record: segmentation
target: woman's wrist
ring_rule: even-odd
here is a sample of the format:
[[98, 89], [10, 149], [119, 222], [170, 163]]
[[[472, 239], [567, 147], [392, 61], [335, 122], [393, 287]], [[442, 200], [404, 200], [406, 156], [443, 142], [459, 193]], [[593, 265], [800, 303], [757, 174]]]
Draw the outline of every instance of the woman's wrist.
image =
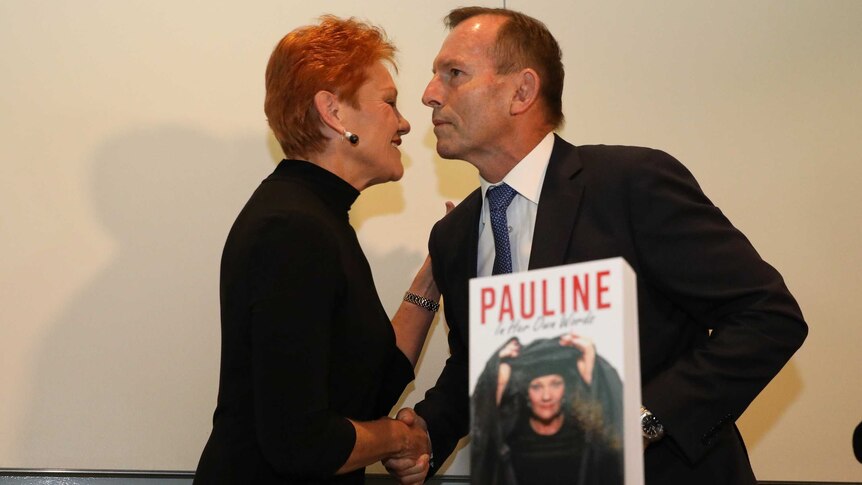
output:
[[439, 303], [431, 299], [424, 297], [412, 292], [406, 291], [403, 300], [406, 302], [411, 303], [433, 313], [439, 311]]
[[430, 256], [428, 256], [413, 280], [408, 291], [429, 299], [436, 301], [440, 299], [440, 293], [433, 276]]
[[430, 257], [427, 257], [404, 296], [404, 301], [411, 303], [431, 312], [438, 312], [439, 306], [440, 292], [435, 283], [431, 269]]
[[410, 449], [409, 434], [409, 426], [403, 422], [397, 419], [387, 418], [392, 421], [392, 439], [391, 441], [394, 445], [389, 457], [401, 457], [406, 455]]
[[403, 455], [407, 447], [407, 426], [398, 420], [390, 417], [383, 417], [378, 420], [385, 428], [385, 432], [381, 436], [385, 442], [381, 451], [385, 456], [380, 460]]

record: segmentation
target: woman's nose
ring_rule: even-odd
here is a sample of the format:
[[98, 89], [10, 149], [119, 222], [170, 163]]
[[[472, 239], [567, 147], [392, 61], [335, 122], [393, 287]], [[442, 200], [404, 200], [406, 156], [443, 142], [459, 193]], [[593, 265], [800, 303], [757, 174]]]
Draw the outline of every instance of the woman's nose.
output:
[[399, 112], [399, 119], [398, 134], [403, 136], [410, 132], [411, 126], [409, 122]]

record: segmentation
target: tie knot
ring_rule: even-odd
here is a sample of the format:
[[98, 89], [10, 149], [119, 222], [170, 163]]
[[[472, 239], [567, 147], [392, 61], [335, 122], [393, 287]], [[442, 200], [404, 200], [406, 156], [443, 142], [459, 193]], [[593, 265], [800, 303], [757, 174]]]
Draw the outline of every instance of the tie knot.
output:
[[514, 198], [516, 191], [506, 184], [505, 183], [498, 186], [492, 187], [489, 188], [486, 194], [489, 202], [489, 207], [491, 211], [505, 210]]

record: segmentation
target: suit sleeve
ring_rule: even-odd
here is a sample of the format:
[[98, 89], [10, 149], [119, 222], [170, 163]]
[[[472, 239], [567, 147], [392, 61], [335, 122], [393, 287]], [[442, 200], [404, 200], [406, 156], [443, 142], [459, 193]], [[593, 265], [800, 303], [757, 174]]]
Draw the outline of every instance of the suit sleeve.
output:
[[[778, 272], [761, 258], [749, 242], [705, 196], [691, 174], [677, 161], [663, 152], [651, 151], [646, 160], [633, 164], [627, 183], [631, 223], [639, 266], [640, 287], [663, 294], [675, 309], [684, 313], [686, 325], [698, 325], [706, 338], [687, 348], [643, 382], [643, 402], [664, 424], [668, 435], [690, 462], [695, 463], [707, 453], [718, 432], [733, 423], [801, 345], [807, 334], [807, 326], [796, 303]], [[669, 321], [649, 323], [659, 327], [674, 328]], [[645, 328], [642, 321], [642, 342], [653, 337], [643, 334]]]
[[447, 279], [443, 262], [446, 256], [441, 247], [446, 240], [442, 237], [438, 222], [432, 231], [429, 242], [429, 250], [432, 260], [432, 267], [436, 283], [444, 296], [444, 308], [448, 329], [448, 339], [450, 355], [435, 385], [427, 391], [424, 399], [415, 406], [416, 412], [425, 419], [428, 426], [433, 455], [433, 465], [429, 475], [433, 475], [452, 452], [460, 439], [468, 433], [469, 419], [468, 370], [469, 359], [467, 341], [467, 336], [462, 334], [459, 329], [467, 327], [458, 323], [455, 309], [445, 306], [445, 297], [453, 291], [446, 286]]
[[268, 462], [280, 473], [287, 475], [321, 477], [333, 475], [349, 456], [355, 444], [355, 430], [348, 420], [329, 409], [328, 381], [332, 327], [332, 310], [345, 283], [333, 237], [310, 217], [298, 215], [270, 219], [260, 230], [254, 252], [252, 282], [252, 347], [254, 419], [260, 448]]

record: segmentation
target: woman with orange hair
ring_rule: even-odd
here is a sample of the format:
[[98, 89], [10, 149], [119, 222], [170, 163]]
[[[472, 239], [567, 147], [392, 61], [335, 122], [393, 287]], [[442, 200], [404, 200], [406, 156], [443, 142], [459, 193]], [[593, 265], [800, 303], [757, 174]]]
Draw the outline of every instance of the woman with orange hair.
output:
[[371, 185], [400, 179], [403, 173], [399, 144], [411, 127], [396, 108], [397, 91], [386, 64], [394, 66], [394, 48], [381, 30], [355, 20], [324, 16], [319, 24], [294, 30], [278, 43], [267, 66], [265, 113], [286, 157], [260, 185], [234, 222], [224, 249], [221, 268], [221, 316], [222, 340], [219, 391], [212, 432], [198, 465], [195, 483], [362, 484], [365, 466], [388, 457], [416, 457], [419, 469], [427, 469], [428, 437], [415, 421], [389, 419], [388, 413], [413, 377], [413, 370], [439, 299], [427, 258], [390, 323], [375, 289], [370, 268], [348, 219], [348, 211], [360, 192]]

